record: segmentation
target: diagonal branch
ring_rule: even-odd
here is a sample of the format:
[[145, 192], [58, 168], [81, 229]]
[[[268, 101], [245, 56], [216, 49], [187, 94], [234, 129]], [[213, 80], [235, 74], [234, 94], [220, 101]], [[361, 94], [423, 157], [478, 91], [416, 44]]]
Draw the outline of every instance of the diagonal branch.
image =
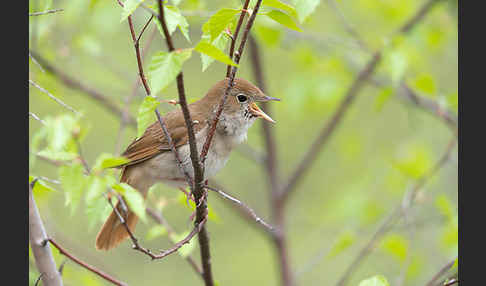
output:
[[54, 13], [61, 12], [65, 10], [63, 9], [51, 9], [53, 10], [49, 10], [38, 12], [29, 13], [29, 16], [37, 16], [49, 14]]
[[38, 89], [42, 92], [46, 94], [52, 99], [65, 108], [77, 115], [79, 115], [79, 112], [78, 112], [68, 105], [53, 95], [48, 91], [43, 88], [36, 83], [30, 79], [29, 80], [29, 84], [30, 84]]
[[233, 203], [237, 205], [239, 210], [253, 222], [262, 227], [260, 228], [273, 237], [275, 229], [273, 226], [266, 222], [256, 214], [254, 210], [245, 204], [240, 200], [229, 194], [223, 191], [218, 188], [211, 187], [206, 185], [205, 188], [212, 191], [217, 193], [224, 199]]
[[115, 285], [123, 286], [127, 286], [127, 284], [118, 280], [88, 264], [82, 261], [71, 254], [65, 249], [61, 246], [55, 241], [51, 238], [46, 239], [55, 247], [59, 250], [60, 253], [76, 263], [81, 266], [96, 274], [102, 278], [110, 282]]
[[[298, 182], [311, 166], [320, 151], [327, 142], [351, 105], [364, 84], [372, 75], [381, 59], [383, 52], [383, 48], [373, 54], [371, 58], [358, 75], [347, 92], [344, 98], [331, 118], [321, 131], [319, 135], [289, 178], [285, 186], [282, 190], [281, 197], [281, 201], [286, 201], [291, 193], [295, 188]], [[441, 0], [428, 0], [418, 11], [418, 12], [410, 18], [395, 34], [405, 34], [411, 31], [414, 26], [419, 23], [436, 3]]]
[[[67, 86], [73, 89], [78, 90], [88, 95], [100, 103], [105, 107], [111, 112], [119, 117], [123, 115], [124, 111], [117, 105], [100, 92], [88, 86], [74, 78], [68, 75], [63, 71], [59, 68], [53, 65], [48, 61], [32, 50], [29, 50], [33, 58], [35, 58], [44, 68], [47, 72], [57, 77]], [[128, 115], [127, 122], [131, 125], [136, 126], [136, 120], [132, 116]]]

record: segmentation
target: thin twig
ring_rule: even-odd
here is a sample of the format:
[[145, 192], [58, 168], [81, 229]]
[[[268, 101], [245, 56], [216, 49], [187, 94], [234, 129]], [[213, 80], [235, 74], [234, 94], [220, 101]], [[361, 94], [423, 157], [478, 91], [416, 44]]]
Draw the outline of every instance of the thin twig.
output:
[[[403, 214], [403, 206], [400, 202], [385, 219], [377, 230], [372, 236], [371, 238], [360, 251], [357, 256], [346, 269], [336, 285], [339, 286], [344, 286], [352, 274], [358, 267], [361, 263], [371, 252], [383, 236], [387, 233]], [[454, 148], [457, 142], [455, 137], [453, 137], [447, 146], [444, 153], [434, 166], [417, 181], [410, 194], [410, 203], [408, 206], [409, 209], [415, 201], [417, 194], [430, 179], [434, 175], [442, 168], [449, 159]]]
[[434, 286], [436, 281], [442, 276], [453, 266], [457, 257], [453, 259], [445, 265], [430, 279], [426, 285], [427, 286]]
[[[235, 30], [232, 36], [231, 37], [231, 43], [230, 47], [229, 54], [230, 59], [233, 59], [234, 51], [238, 35], [243, 22], [245, 16], [248, 12], [248, 7], [250, 0], [246, 0], [242, 8], [239, 19], [235, 28]], [[228, 65], [227, 68], [226, 77], [229, 77], [231, 72], [231, 65]]]
[[215, 192], [225, 199], [237, 205], [241, 209], [248, 215], [253, 219], [251, 220], [255, 222], [258, 224], [263, 227], [264, 230], [272, 235], [273, 235], [275, 229], [273, 226], [266, 222], [260, 217], [256, 214], [254, 210], [233, 196], [219, 189], [208, 186], [205, 186], [205, 188], [214, 192]]
[[29, 13], [29, 16], [37, 16], [49, 14], [54, 13], [60, 12], [65, 10], [63, 9], [54, 9], [52, 10], [48, 10], [40, 12]]
[[[57, 77], [67, 86], [73, 89], [78, 90], [88, 95], [100, 103], [110, 111], [118, 117], [122, 115], [124, 111], [118, 105], [114, 103], [107, 97], [100, 92], [87, 85], [68, 75], [61, 69], [53, 65], [34, 51], [30, 50], [29, 51], [45, 69], [49, 73]], [[128, 116], [127, 122], [131, 125], [136, 126], [136, 120], [132, 116]]]
[[33, 62], [37, 65], [42, 72], [45, 73], [44, 69], [42, 67], [37, 61], [31, 54], [29, 50], [29, 56]]
[[34, 118], [34, 119], [38, 121], [44, 125], [46, 125], [45, 121], [41, 119], [35, 114], [31, 112], [29, 112], [29, 115]]
[[68, 105], [56, 97], [54, 96], [48, 91], [40, 86], [36, 83], [30, 79], [29, 78], [29, 83], [41, 91], [46, 94], [52, 99], [65, 108], [79, 116], [79, 112], [78, 112]]
[[122, 286], [126, 286], [127, 284], [116, 279], [107, 274], [100, 270], [82, 261], [70, 253], [51, 238], [47, 239], [52, 245], [58, 249], [60, 253], [79, 265], [94, 273], [107, 281], [111, 282], [112, 284]]

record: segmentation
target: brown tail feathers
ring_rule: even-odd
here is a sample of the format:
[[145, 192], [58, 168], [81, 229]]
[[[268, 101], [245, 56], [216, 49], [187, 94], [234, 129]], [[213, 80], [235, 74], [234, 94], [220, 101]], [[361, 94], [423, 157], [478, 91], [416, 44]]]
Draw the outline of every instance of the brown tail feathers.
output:
[[[125, 228], [125, 226], [121, 223], [119, 218], [115, 211], [113, 210], [103, 225], [96, 238], [96, 249], [101, 250], [109, 250], [115, 247], [121, 243], [125, 238], [129, 237], [129, 235]], [[138, 217], [130, 209], [125, 213], [122, 209], [120, 202], [118, 202], [116, 206], [118, 211], [125, 219], [127, 226], [133, 234], [137, 221], [138, 223]], [[122, 175], [120, 181], [125, 182], [133, 186], [133, 184], [129, 182], [128, 172], [127, 172], [129, 168], [125, 167], [122, 172]]]

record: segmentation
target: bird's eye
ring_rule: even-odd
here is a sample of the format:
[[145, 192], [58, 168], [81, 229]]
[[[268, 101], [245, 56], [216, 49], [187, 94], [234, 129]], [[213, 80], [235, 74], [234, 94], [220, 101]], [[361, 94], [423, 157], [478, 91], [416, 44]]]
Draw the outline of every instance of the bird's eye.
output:
[[244, 94], [239, 94], [237, 97], [238, 101], [241, 103], [246, 102], [247, 100], [247, 96], [243, 95]]

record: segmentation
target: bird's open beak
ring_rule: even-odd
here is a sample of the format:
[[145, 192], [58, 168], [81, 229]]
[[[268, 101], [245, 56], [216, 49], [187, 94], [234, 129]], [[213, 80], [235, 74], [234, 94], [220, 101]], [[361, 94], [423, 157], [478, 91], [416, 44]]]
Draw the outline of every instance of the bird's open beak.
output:
[[262, 118], [273, 123], [275, 123], [275, 122], [271, 117], [266, 114], [253, 102], [249, 105], [249, 109], [250, 113], [257, 117]]

